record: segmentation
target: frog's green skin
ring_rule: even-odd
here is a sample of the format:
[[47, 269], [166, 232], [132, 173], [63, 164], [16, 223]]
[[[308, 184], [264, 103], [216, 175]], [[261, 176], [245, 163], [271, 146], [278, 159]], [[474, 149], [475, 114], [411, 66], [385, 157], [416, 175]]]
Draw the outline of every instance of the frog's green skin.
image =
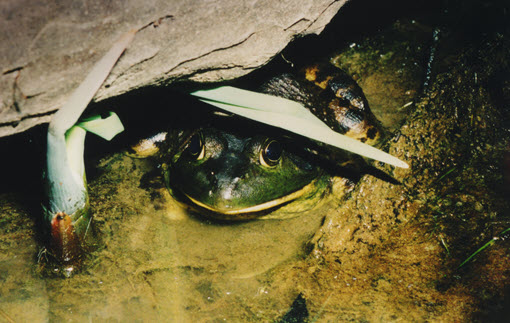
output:
[[324, 172], [314, 163], [301, 156], [279, 138], [275, 136], [253, 133], [254, 129], [265, 129], [265, 127], [239, 127], [246, 122], [236, 119], [236, 127], [219, 129], [211, 127], [202, 128], [192, 136], [186, 149], [171, 162], [165, 176], [168, 186], [179, 193], [204, 210], [206, 214], [225, 219], [246, 219], [256, 217], [310, 192]]
[[[238, 220], [256, 218], [296, 199], [309, 196], [321, 187], [329, 176], [321, 167], [313, 153], [317, 153], [317, 147], [311, 149], [307, 140], [287, 137], [257, 123], [232, 117], [223, 117], [231, 121], [210, 124], [190, 131], [183, 131], [167, 137], [173, 144], [163, 152], [163, 167], [168, 187], [179, 197], [208, 215], [220, 219]], [[370, 144], [376, 144], [382, 136], [379, 124], [370, 111], [361, 90], [352, 80], [337, 69], [326, 68], [326, 74], [321, 66], [313, 66], [304, 70], [304, 77], [300, 78], [292, 74], [285, 74], [274, 78], [265, 83], [260, 90], [267, 93], [295, 100], [302, 103], [334, 130]], [[348, 162], [353, 158], [337, 150], [323, 152], [321, 157], [332, 158], [337, 165]]]

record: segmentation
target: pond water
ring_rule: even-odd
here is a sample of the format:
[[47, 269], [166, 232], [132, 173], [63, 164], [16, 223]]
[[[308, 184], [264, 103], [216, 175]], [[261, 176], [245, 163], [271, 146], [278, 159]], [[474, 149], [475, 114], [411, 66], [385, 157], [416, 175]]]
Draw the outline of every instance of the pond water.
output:
[[[323, 36], [294, 43], [284, 53], [285, 60], [295, 62], [326, 57], [355, 77], [362, 87], [373, 110], [391, 135], [384, 149], [410, 163], [410, 170], [395, 169], [375, 162], [371, 165], [394, 179], [390, 180], [376, 172], [364, 176], [346, 197], [340, 179], [323, 201], [292, 218], [234, 223], [211, 222], [176, 202], [165, 188], [154, 162], [129, 157], [121, 151], [99, 152], [87, 159], [90, 199], [99, 246], [85, 259], [83, 268], [70, 278], [48, 277], [39, 271], [38, 254], [41, 247], [37, 224], [38, 206], [42, 196], [39, 190], [40, 168], [32, 166], [44, 159], [43, 126], [21, 136], [2, 139], [3, 162], [0, 201], [0, 322], [93, 321], [257, 322], [350, 321], [496, 321], [508, 314], [510, 256], [508, 236], [499, 234], [510, 226], [507, 185], [510, 171], [508, 162], [510, 87], [510, 28], [499, 24], [503, 3], [454, 2], [422, 13], [406, 8], [383, 19], [362, 9], [373, 2], [353, 4], [330, 25]], [[475, 16], [486, 25], [475, 33], [466, 21]], [[458, 266], [491, 239], [494, 243], [463, 266]], [[373, 24], [360, 27], [350, 17], [366, 16]], [[341, 31], [356, 26], [361, 30], [352, 36], [340, 37]], [[316, 52], [298, 55], [303, 48], [315, 48]], [[443, 13], [458, 12], [458, 16]]]

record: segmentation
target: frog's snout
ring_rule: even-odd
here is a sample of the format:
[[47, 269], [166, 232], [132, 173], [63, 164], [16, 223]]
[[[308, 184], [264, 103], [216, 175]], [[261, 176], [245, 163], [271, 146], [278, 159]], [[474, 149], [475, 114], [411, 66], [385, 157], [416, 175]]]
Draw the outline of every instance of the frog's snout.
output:
[[246, 157], [241, 157], [232, 153], [227, 153], [217, 160], [210, 161], [206, 173], [201, 176], [207, 185], [196, 185], [183, 187], [182, 191], [197, 204], [221, 213], [239, 208], [243, 208], [244, 200], [248, 190], [254, 190], [250, 183], [245, 183], [245, 179], [249, 177], [248, 171], [246, 165], [249, 164]]

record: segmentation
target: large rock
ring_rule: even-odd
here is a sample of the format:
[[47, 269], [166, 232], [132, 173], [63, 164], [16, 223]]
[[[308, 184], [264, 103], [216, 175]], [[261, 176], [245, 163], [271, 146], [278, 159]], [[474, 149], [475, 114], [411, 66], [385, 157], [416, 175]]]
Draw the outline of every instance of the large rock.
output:
[[241, 76], [266, 63], [286, 46], [293, 38], [308, 34], [319, 33], [347, 0], [285, 0], [281, 1], [263, 0], [175, 0], [171, 1], [157, 0], [140, 1], [136, 0], [87, 1], [75, 0], [1, 0], [0, 5], [0, 102], [0, 137], [20, 132], [40, 123], [48, 122], [54, 112], [63, 104], [70, 93], [83, 79], [92, 66], [110, 47], [121, 34], [133, 28], [140, 28], [133, 42], [120, 60], [94, 99], [98, 101], [144, 86], [169, 84], [177, 80], [188, 79], [196, 81], [217, 81]]

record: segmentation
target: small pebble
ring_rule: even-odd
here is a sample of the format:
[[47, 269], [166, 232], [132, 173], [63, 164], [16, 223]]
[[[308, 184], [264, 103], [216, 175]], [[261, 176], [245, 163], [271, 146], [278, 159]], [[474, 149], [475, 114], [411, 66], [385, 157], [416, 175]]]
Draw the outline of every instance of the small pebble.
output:
[[480, 202], [476, 202], [475, 205], [475, 210], [479, 212], [483, 211], [483, 206]]

